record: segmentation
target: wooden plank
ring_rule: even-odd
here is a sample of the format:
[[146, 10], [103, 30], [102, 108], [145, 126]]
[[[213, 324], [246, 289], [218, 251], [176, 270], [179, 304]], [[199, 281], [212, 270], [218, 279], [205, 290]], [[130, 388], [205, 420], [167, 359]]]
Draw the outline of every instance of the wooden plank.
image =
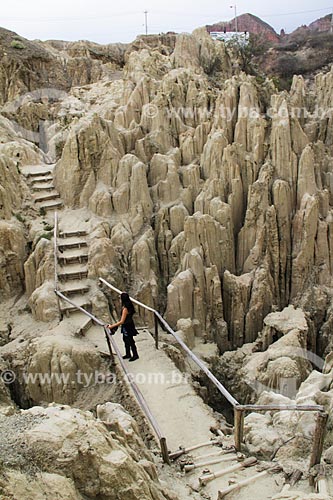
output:
[[80, 241], [82, 242], [64, 243], [60, 243], [58, 246], [58, 248], [62, 251], [64, 251], [68, 249], [79, 248], [83, 247], [87, 247], [87, 242], [85, 241]]
[[218, 494], [218, 499], [216, 500], [220, 500], [222, 499], [231, 492], [236, 491], [249, 484], [252, 482], [256, 482], [259, 479], [267, 475], [268, 471], [266, 470], [261, 472], [260, 472], [235, 484], [231, 485], [224, 489], [219, 491]]
[[204, 475], [199, 477], [199, 481], [200, 485], [204, 486], [209, 482], [217, 478], [227, 474], [231, 474], [231, 473], [244, 468], [250, 467], [256, 464], [258, 460], [254, 457], [250, 457], [240, 463], [213, 473]]
[[49, 171], [32, 172], [28, 173], [26, 176], [28, 178], [34, 178], [40, 176], [48, 175], [52, 174], [52, 172], [48, 170]]
[[71, 257], [62, 256], [58, 258], [59, 263], [64, 264], [84, 263], [88, 261], [88, 254], [81, 254], [83, 255], [69, 256]]
[[[74, 312], [77, 310], [76, 307], [72, 306], [69, 306], [65, 307], [61, 307], [61, 313], [66, 314]], [[91, 303], [85, 303], [80, 306], [87, 310], [91, 309]]]
[[52, 176], [48, 176], [46, 177], [37, 177], [30, 180], [32, 181], [30, 181], [32, 185], [36, 183], [43, 183], [53, 181], [53, 177]]
[[87, 232], [83, 230], [79, 231], [75, 231], [61, 232], [58, 237], [65, 238], [76, 236], [86, 236], [87, 234]]
[[185, 472], [189, 472], [197, 468], [204, 467], [215, 464], [222, 463], [230, 461], [237, 460], [237, 455], [235, 454], [231, 454], [229, 455], [216, 457], [213, 459], [208, 460], [203, 462], [196, 462], [191, 464], [187, 464], [183, 466], [184, 473]]
[[327, 421], [328, 419], [328, 414], [324, 412], [320, 412], [317, 417], [317, 421], [313, 438], [313, 447], [311, 455], [310, 460], [309, 468], [311, 469], [314, 465], [320, 464], [324, 441]]
[[34, 199], [35, 203], [39, 203], [45, 201], [53, 200], [61, 197], [59, 193], [49, 193], [44, 195], [38, 196], [37, 195]]
[[55, 189], [54, 185], [50, 185], [52, 186], [32, 186], [33, 193], [34, 192], [47, 191], [51, 191]]
[[83, 295], [89, 292], [90, 287], [88, 286], [84, 287], [80, 287], [66, 290], [61, 290], [62, 293], [68, 297], [75, 295]]
[[244, 412], [243, 410], [238, 408], [239, 407], [235, 407], [234, 410], [234, 435], [235, 447], [237, 451], [241, 451], [241, 445], [243, 441], [244, 419]]
[[238, 405], [239, 409], [247, 410], [260, 411], [324, 411], [324, 407], [320, 405], [259, 405], [251, 404], [249, 405]]
[[46, 211], [51, 210], [58, 208], [62, 208], [63, 207], [63, 203], [62, 202], [58, 202], [51, 205], [40, 205], [38, 208]]
[[161, 437], [160, 440], [160, 446], [161, 450], [162, 458], [164, 462], [170, 465], [170, 460], [168, 451], [167, 446], [166, 439], [165, 437]]
[[65, 273], [63, 273], [58, 275], [59, 280], [63, 281], [72, 280], [79, 280], [83, 278], [87, 278], [88, 274], [88, 270], [84, 272]]

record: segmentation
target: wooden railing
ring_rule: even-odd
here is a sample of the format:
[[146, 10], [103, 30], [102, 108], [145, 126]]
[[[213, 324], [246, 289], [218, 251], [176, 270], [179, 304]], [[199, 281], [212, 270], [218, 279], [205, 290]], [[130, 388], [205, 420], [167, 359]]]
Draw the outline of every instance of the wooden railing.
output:
[[[211, 372], [206, 366], [201, 359], [196, 356], [164, 319], [157, 310], [150, 307], [131, 297], [131, 301], [140, 306], [153, 313], [155, 321], [155, 344], [158, 349], [158, 322], [172, 335], [186, 353], [207, 376], [208, 378], [233, 407], [234, 413], [234, 437], [236, 450], [240, 451], [243, 440], [244, 428], [244, 416], [246, 411], [257, 411], [255, 412], [268, 411], [311, 411], [318, 412], [315, 431], [314, 434], [313, 447], [310, 459], [310, 468], [320, 462], [322, 451], [327, 420], [328, 416], [323, 406], [319, 405], [258, 405], [254, 404], [244, 405], [240, 404]], [[121, 294], [122, 292], [102, 278], [98, 278], [101, 282], [116, 293]]]
[[[53, 240], [54, 246], [54, 274], [55, 290], [58, 290], [58, 214], [56, 211], [54, 214], [54, 242]], [[62, 315], [59, 296], [57, 296], [57, 303], [60, 321], [62, 319]]]
[[106, 323], [100, 320], [82, 307], [76, 304], [58, 290], [58, 265], [57, 258], [58, 254], [57, 249], [58, 225], [58, 215], [55, 211], [54, 220], [54, 267], [55, 293], [57, 298], [60, 316], [60, 320], [61, 318], [60, 299], [64, 300], [89, 317], [98, 325], [103, 327], [111, 359], [114, 359], [113, 349], [117, 356], [121, 367], [129, 384], [132, 389], [138, 404], [151, 426], [159, 442], [164, 463], [170, 463], [166, 440], [143, 395], [133, 379], [130, 375], [124, 362], [118, 347], [112, 336], [109, 328], [108, 328]]
[[67, 301], [70, 304], [92, 319], [96, 324], [103, 327], [106, 337], [107, 344], [109, 348], [110, 355], [112, 359], [114, 355], [112, 349], [114, 350], [118, 358], [118, 360], [125, 375], [125, 378], [129, 383], [133, 391], [137, 401], [140, 407], [150, 424], [159, 441], [163, 460], [166, 463], [170, 463], [169, 455], [168, 453], [166, 439], [163, 435], [160, 428], [147, 403], [145, 399], [130, 373], [128, 372], [127, 367], [123, 360], [118, 347], [111, 334], [110, 330], [105, 323], [86, 310], [69, 299], [59, 291], [55, 290], [56, 295], [63, 300]]
[[[310, 468], [320, 462], [323, 447], [325, 431], [328, 417], [322, 405], [257, 405], [253, 404], [247, 405], [241, 405], [211, 372], [200, 358], [195, 355], [164, 319], [158, 311], [144, 304], [133, 298], [130, 299], [135, 303], [154, 314], [154, 329], [155, 345], [158, 350], [159, 345], [158, 322], [162, 325], [165, 330], [171, 334], [186, 353], [192, 360], [206, 375], [209, 379], [232, 406], [234, 411], [234, 433], [235, 447], [239, 452], [243, 441], [244, 427], [244, 416], [246, 411], [311, 411], [318, 412], [314, 438], [313, 447], [310, 459]], [[165, 436], [163, 436], [158, 424], [151, 411], [140, 390], [128, 372], [117, 345], [113, 338], [109, 329], [106, 324], [80, 306], [76, 304], [58, 290], [57, 251], [58, 221], [58, 216], [55, 211], [54, 226], [54, 266], [55, 292], [57, 296], [60, 318], [61, 320], [60, 302], [60, 298], [73, 306], [88, 316], [97, 324], [103, 327], [110, 353], [111, 358], [113, 359], [113, 348], [117, 356], [120, 364], [133, 391], [139, 406], [145, 415], [159, 441], [161, 449], [162, 456], [165, 463], [170, 463]], [[121, 294], [121, 291], [109, 283], [103, 278], [99, 278], [101, 282], [116, 293]]]

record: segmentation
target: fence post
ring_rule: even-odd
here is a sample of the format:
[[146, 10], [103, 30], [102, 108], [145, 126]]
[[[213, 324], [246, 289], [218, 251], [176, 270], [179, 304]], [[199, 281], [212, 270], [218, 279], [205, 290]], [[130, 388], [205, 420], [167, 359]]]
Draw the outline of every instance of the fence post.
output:
[[156, 349], [159, 349], [159, 345], [158, 330], [158, 320], [156, 315], [154, 312], [154, 319], [155, 335], [155, 345]]
[[108, 345], [111, 361], [112, 366], [114, 363], [114, 355], [112, 349], [112, 348], [108, 334], [108, 331], [106, 326], [104, 326], [104, 330], [106, 338], [106, 340]]
[[244, 417], [244, 415], [243, 410], [236, 407], [234, 407], [234, 435], [235, 447], [237, 451], [241, 451], [241, 444], [243, 440]]
[[[58, 254], [57, 250], [58, 246], [57, 241], [59, 231], [58, 230], [58, 214], [56, 211], [54, 214], [54, 231], [53, 235], [54, 241], [54, 273], [55, 287], [55, 291], [59, 290], [58, 289]], [[61, 310], [60, 300], [58, 294], [57, 297], [57, 303], [59, 314], [59, 320], [62, 321], [63, 317]]]
[[324, 412], [319, 412], [317, 416], [317, 420], [313, 438], [313, 447], [310, 459], [310, 463], [309, 467], [310, 469], [314, 466], [320, 463], [322, 454], [325, 434], [327, 420], [328, 418], [328, 414]]
[[166, 439], [165, 437], [161, 437], [160, 440], [160, 445], [163, 461], [163, 462], [168, 464], [169, 466], [171, 462], [170, 463], [169, 453], [167, 447]]

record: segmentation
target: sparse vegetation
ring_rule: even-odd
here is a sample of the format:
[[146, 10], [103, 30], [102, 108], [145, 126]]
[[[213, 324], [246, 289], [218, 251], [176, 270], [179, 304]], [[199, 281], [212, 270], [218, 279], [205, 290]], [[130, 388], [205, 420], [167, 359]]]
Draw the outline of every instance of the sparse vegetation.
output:
[[241, 70], [251, 74], [257, 75], [257, 68], [254, 59], [256, 57], [261, 56], [266, 53], [266, 52], [271, 45], [267, 40], [262, 34], [250, 34], [249, 41], [245, 43], [237, 38], [238, 37], [234, 37], [229, 41], [227, 42], [227, 46], [236, 52], [240, 62]]
[[25, 222], [25, 218], [19, 213], [15, 213], [14, 215], [19, 222], [23, 223]]
[[329, 32], [313, 32], [306, 29], [301, 29], [290, 35], [286, 35], [279, 44], [275, 44], [270, 50], [262, 54], [255, 55], [255, 62], [264, 73], [269, 75], [278, 79], [278, 86], [279, 90], [289, 90], [292, 80], [293, 75], [297, 74], [302, 75], [309, 75], [318, 71], [333, 62], [333, 34]]
[[35, 245], [36, 247], [37, 245], [41, 239], [44, 239], [51, 240], [53, 235], [52, 236], [52, 232], [45, 232], [47, 233], [42, 233], [37, 239]]
[[25, 45], [20, 41], [16, 39], [15, 39], [11, 42], [10, 46], [13, 48], [21, 50], [25, 49]]
[[24, 308], [18, 309], [18, 314], [22, 314], [26, 313], [31, 314], [32, 310], [31, 312], [31, 308], [28, 304], [23, 307]]

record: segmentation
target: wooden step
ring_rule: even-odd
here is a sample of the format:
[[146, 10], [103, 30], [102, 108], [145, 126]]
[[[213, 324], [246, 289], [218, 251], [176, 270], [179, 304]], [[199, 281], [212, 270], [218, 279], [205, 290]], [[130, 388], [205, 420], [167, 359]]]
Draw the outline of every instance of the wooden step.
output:
[[53, 203], [52, 203], [45, 205], [39, 205], [38, 209], [44, 209], [46, 211], [57, 209], [59, 209], [63, 207], [63, 202], [61, 201]]
[[80, 248], [87, 247], [87, 242], [85, 241], [76, 241], [78, 242], [64, 243], [58, 243], [58, 250], [61, 252], [70, 249], [76, 248]]
[[61, 290], [61, 293], [67, 297], [69, 297], [75, 295], [83, 295], [89, 292], [90, 287], [88, 285], [86, 286], [80, 286]]
[[60, 198], [60, 194], [56, 192], [47, 194], [44, 195], [38, 196], [34, 199], [35, 203], [39, 203], [45, 201], [53, 200], [59, 198]]
[[58, 279], [61, 281], [76, 280], [80, 280], [84, 278], [87, 278], [88, 274], [88, 270], [84, 271], [77, 271], [71, 272], [61, 273], [58, 275]]
[[53, 177], [51, 176], [48, 176], [44, 177], [36, 177], [31, 179], [31, 184], [33, 185], [39, 183], [47, 183], [53, 181]]
[[87, 234], [87, 232], [83, 230], [79, 230], [81, 231], [74, 231], [64, 232], [60, 231], [59, 234], [59, 238], [69, 238], [75, 236], [86, 236]]
[[51, 186], [33, 186], [32, 189], [33, 192], [47, 191], [51, 191], [55, 189], [54, 185], [49, 185]]
[[88, 254], [84, 254], [80, 255], [72, 256], [65, 257], [67, 256], [62, 256], [58, 257], [58, 260], [59, 264], [64, 265], [69, 264], [80, 263], [84, 263], [88, 261]]
[[29, 178], [35, 178], [41, 176], [45, 176], [50, 175], [53, 173], [49, 170], [45, 170], [47, 171], [33, 172], [26, 174], [26, 177]]
[[76, 331], [74, 335], [78, 337], [81, 337], [85, 335], [85, 334], [94, 324], [93, 320], [90, 317], [86, 322], [81, 325]]
[[[77, 312], [80, 310], [75, 307], [71, 305], [67, 305], [69, 306], [61, 307], [60, 308], [61, 313], [66, 315], [67, 316], [71, 313]], [[91, 303], [89, 302], [85, 302], [87, 303], [79, 304], [78, 305], [83, 308], [89, 312], [91, 312]]]

